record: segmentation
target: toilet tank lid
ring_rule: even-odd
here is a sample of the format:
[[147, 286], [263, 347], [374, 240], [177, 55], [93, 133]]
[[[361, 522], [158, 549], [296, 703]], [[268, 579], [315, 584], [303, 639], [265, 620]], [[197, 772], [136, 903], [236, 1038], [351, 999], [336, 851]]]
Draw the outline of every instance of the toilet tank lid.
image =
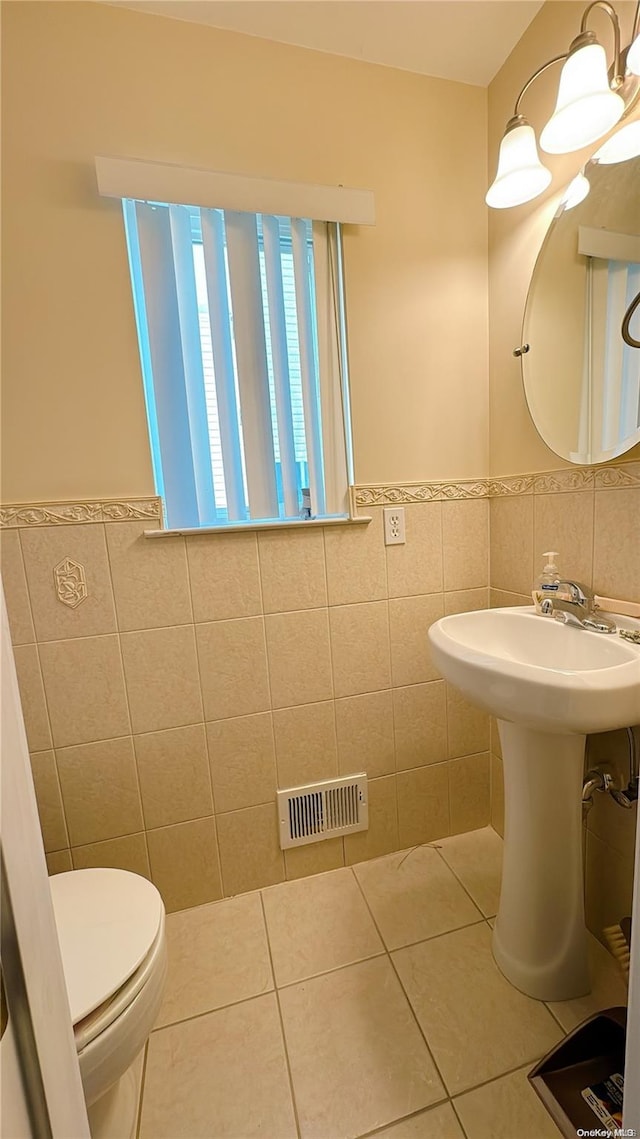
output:
[[50, 878], [51, 893], [72, 1019], [74, 1025], [106, 1001], [123, 986], [147, 956], [162, 924], [164, 909], [161, 897], [154, 885], [139, 875], [123, 870], [104, 868], [92, 868], [58, 874]]

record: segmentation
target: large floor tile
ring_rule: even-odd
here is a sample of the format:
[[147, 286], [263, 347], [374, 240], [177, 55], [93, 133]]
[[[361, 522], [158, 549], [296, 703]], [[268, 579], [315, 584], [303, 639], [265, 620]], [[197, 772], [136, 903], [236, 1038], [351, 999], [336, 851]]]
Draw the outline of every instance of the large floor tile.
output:
[[563, 1036], [559, 1027], [543, 1004], [525, 996], [509, 984], [498, 970], [491, 953], [491, 932], [486, 923], [481, 923], [393, 952], [393, 959], [450, 1094], [461, 1092], [541, 1056]]
[[296, 1139], [296, 1129], [276, 998], [272, 993], [162, 1030], [152, 1035], [149, 1045], [140, 1132], [140, 1139], [272, 1139]]
[[445, 1092], [396, 976], [386, 956], [363, 962], [284, 989], [279, 994], [302, 1139], [352, 1139], [444, 1099]]
[[286, 985], [381, 953], [384, 949], [351, 870], [346, 868], [286, 883], [262, 891], [277, 986]]
[[376, 1132], [375, 1139], [465, 1139], [464, 1133], [450, 1103], [447, 1103], [410, 1117], [380, 1131]]
[[252, 893], [169, 915], [167, 919], [167, 934], [169, 970], [164, 1000], [158, 1020], [158, 1025], [165, 1025], [261, 994], [274, 988], [261, 903], [259, 893]]
[[396, 853], [380, 859], [359, 864], [354, 869], [382, 936], [388, 948], [393, 949], [482, 920], [482, 915], [435, 850], [427, 845], [405, 852]]
[[442, 839], [435, 843], [447, 863], [463, 884], [486, 917], [493, 916], [497, 913], [500, 891], [502, 868], [503, 840], [490, 826], [478, 830]]
[[560, 1139], [560, 1132], [527, 1080], [528, 1068], [523, 1068], [455, 1099], [455, 1106], [469, 1139], [550, 1139]]
[[549, 1002], [548, 1005], [566, 1032], [570, 1031], [589, 1016], [603, 1009], [627, 1004], [627, 989], [615, 959], [595, 937], [589, 933], [588, 940], [589, 964], [593, 990], [586, 996], [567, 1001]]

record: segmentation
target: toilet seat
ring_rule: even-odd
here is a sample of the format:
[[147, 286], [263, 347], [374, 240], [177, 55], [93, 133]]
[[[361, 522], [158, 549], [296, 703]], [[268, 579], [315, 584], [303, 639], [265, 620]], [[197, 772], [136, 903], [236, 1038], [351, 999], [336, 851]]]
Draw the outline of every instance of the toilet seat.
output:
[[165, 953], [164, 934], [164, 919], [149, 953], [141, 965], [117, 992], [86, 1017], [74, 1024], [74, 1035], [78, 1054], [109, 1027], [134, 1001], [140, 992], [157, 970], [160, 959]]
[[146, 879], [126, 871], [107, 868], [93, 868], [59, 874], [50, 879], [51, 893], [70, 1007], [78, 1048], [83, 1047], [114, 1020], [134, 999], [150, 975], [164, 939], [164, 907], [157, 889]]

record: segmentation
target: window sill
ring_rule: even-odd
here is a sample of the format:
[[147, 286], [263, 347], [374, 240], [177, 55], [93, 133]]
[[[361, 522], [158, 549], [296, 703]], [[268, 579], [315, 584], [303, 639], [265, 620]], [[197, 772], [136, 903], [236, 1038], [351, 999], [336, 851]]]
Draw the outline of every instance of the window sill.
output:
[[255, 532], [286, 529], [297, 530], [330, 526], [368, 525], [372, 520], [372, 516], [358, 516], [315, 519], [304, 519], [284, 521], [252, 522], [229, 524], [213, 527], [199, 527], [189, 528], [144, 530], [144, 537], [152, 539], [182, 536], [221, 535], [232, 533], [251, 531]]

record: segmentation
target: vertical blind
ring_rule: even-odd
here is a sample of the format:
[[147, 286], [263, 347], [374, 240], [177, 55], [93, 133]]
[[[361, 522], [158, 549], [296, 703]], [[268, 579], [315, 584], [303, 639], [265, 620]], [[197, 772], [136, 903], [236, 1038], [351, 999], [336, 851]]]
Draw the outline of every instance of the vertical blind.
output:
[[349, 419], [342, 320], [343, 302], [338, 228], [335, 223], [125, 198], [123, 208], [156, 485], [165, 502], [169, 528], [213, 526], [256, 520], [283, 520], [301, 517], [303, 488], [310, 488], [311, 514], [320, 518], [348, 513], [349, 453]]

